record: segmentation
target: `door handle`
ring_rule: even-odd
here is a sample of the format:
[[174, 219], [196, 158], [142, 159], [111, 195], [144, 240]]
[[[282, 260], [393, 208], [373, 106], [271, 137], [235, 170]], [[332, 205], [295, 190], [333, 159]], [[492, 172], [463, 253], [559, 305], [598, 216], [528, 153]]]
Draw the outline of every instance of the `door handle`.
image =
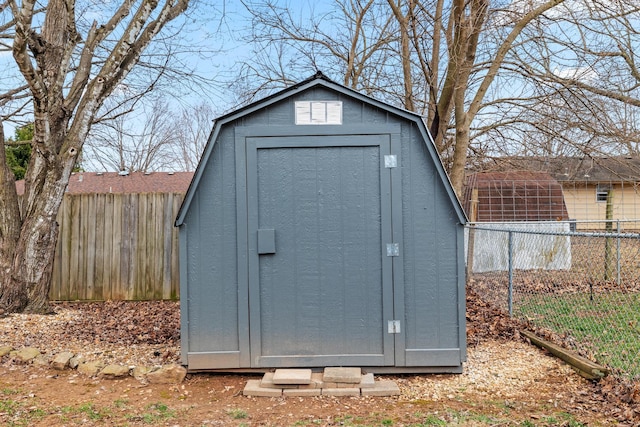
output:
[[276, 253], [275, 238], [275, 229], [258, 229], [258, 254], [272, 254]]

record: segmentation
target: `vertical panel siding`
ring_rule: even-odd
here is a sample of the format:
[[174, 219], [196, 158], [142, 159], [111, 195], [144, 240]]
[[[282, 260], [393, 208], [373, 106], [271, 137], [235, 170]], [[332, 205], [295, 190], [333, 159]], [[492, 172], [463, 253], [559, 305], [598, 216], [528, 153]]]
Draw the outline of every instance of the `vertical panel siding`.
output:
[[187, 226], [187, 267], [189, 280], [188, 301], [189, 343], [188, 352], [219, 351], [239, 351], [238, 295], [237, 240], [235, 160], [234, 134], [232, 128], [221, 133], [200, 181], [198, 189], [185, 220]]
[[407, 349], [425, 349], [454, 348], [458, 347], [459, 332], [458, 327], [458, 251], [456, 240], [458, 221], [448, 198], [445, 186], [439, 178], [419, 134], [415, 129], [405, 129], [403, 133], [402, 153], [403, 171], [403, 219], [405, 252], [404, 263], [405, 291], [406, 345]]
[[173, 299], [178, 298], [179, 280], [178, 249], [178, 231], [173, 226], [173, 220], [177, 214], [183, 194], [150, 193], [146, 194], [99, 194], [65, 195], [58, 217], [60, 228], [59, 239], [54, 260], [52, 284], [49, 296], [52, 300]]

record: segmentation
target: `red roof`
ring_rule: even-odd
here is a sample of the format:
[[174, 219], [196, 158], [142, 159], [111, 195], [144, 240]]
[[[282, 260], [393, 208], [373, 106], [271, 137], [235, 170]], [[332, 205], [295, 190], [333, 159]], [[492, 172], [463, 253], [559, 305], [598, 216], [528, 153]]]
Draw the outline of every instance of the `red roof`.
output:
[[[121, 175], [116, 172], [80, 172], [72, 174], [66, 192], [70, 194], [105, 193], [155, 193], [159, 192], [168, 193], [186, 193], [193, 176], [193, 172], [156, 172], [148, 173], [136, 172], [126, 175]], [[18, 194], [24, 194], [24, 180], [16, 181], [16, 187]]]

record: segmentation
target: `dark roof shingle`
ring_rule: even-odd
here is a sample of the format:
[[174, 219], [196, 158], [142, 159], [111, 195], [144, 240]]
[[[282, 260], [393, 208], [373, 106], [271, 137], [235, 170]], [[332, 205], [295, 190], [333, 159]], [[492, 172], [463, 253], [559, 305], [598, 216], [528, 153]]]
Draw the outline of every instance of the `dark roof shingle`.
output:
[[[116, 172], [78, 172], [71, 175], [66, 192], [70, 194], [111, 193], [186, 193], [193, 176], [193, 172], [156, 172], [148, 173], [136, 172], [126, 175], [122, 175]], [[24, 181], [16, 181], [16, 187], [19, 195], [24, 193]]]

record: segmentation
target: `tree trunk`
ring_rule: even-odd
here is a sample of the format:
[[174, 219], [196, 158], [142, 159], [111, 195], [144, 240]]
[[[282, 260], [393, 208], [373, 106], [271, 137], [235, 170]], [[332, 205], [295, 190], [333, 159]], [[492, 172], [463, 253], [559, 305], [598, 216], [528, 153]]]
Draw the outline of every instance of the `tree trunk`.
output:
[[[14, 255], [12, 272], [13, 276], [9, 282], [7, 288], [12, 289], [14, 293], [23, 293], [26, 299], [20, 306], [6, 307], [12, 311], [20, 311], [32, 313], [47, 313], [51, 311], [48, 300], [51, 281], [53, 262], [58, 233], [58, 226], [55, 216], [45, 215], [38, 215], [27, 219], [23, 224], [20, 237]], [[5, 306], [5, 301], [0, 298], [0, 307]]]
[[[34, 125], [31, 156], [25, 179], [25, 190], [20, 210], [12, 174], [6, 164], [3, 135], [0, 121], [0, 140], [2, 144], [0, 158], [0, 311], [41, 313], [50, 311], [48, 298], [58, 233], [57, 215], [71, 174], [96, 113], [105, 100], [138, 62], [142, 53], [163, 27], [186, 10], [189, 0], [143, 0], [139, 2], [123, 1], [115, 14], [101, 26], [95, 21], [83, 38], [78, 35], [75, 24], [75, 0], [50, 0], [47, 4], [41, 34], [31, 26], [37, 13], [35, 0], [26, 0], [21, 2], [8, 2], [14, 21], [13, 58], [29, 87], [32, 97]], [[101, 43], [119, 33], [106, 59], [95, 57], [96, 50]]]
[[[62, 162], [46, 162], [37, 155], [29, 168], [25, 192], [22, 203], [22, 213], [19, 207], [15, 184], [12, 174], [4, 159], [4, 150], [2, 150], [0, 165], [4, 176], [0, 209], [2, 213], [2, 243], [0, 247], [0, 311], [17, 312], [46, 313], [50, 311], [48, 300], [53, 262], [58, 233], [57, 215], [68, 179], [63, 173]], [[48, 164], [48, 168], [42, 169], [42, 164]]]
[[450, 177], [453, 188], [459, 198], [462, 198], [462, 193], [464, 182], [465, 169], [470, 141], [470, 123], [468, 115], [464, 109], [464, 91], [460, 88], [455, 95], [455, 115], [456, 137], [455, 148], [453, 155], [452, 163], [450, 173]]
[[7, 165], [4, 147], [4, 133], [2, 122], [0, 122], [0, 243], [0, 313], [7, 311], [14, 311], [12, 307], [26, 307], [27, 297], [22, 287], [11, 285], [12, 279], [12, 261], [16, 252], [16, 245], [19, 240], [21, 225], [21, 218], [13, 174]]

